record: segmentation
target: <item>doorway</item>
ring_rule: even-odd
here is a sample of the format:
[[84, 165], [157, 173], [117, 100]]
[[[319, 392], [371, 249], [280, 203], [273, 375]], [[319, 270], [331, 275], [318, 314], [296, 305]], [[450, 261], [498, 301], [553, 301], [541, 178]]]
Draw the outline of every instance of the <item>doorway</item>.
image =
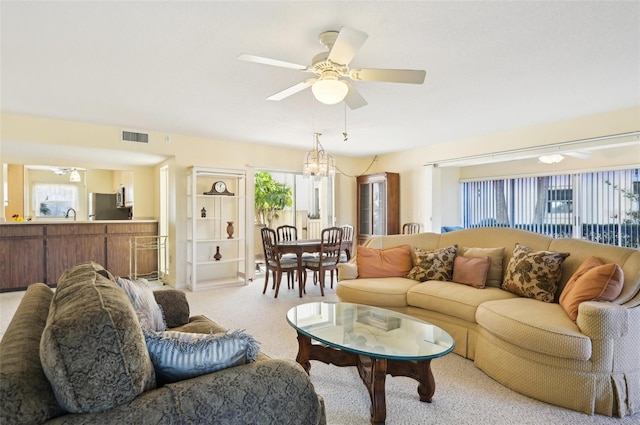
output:
[[267, 226], [274, 229], [282, 225], [292, 225], [296, 227], [299, 239], [319, 239], [323, 228], [335, 225], [334, 188], [335, 180], [333, 176], [321, 178], [304, 177], [301, 172], [291, 172], [268, 170], [256, 170], [256, 186], [258, 191], [260, 173], [268, 173], [275, 183], [283, 185], [290, 190], [290, 200], [284, 208], [269, 217], [260, 214], [258, 205], [256, 205], [256, 220], [255, 247], [256, 273], [264, 273], [263, 261], [264, 257], [260, 232], [261, 228]]

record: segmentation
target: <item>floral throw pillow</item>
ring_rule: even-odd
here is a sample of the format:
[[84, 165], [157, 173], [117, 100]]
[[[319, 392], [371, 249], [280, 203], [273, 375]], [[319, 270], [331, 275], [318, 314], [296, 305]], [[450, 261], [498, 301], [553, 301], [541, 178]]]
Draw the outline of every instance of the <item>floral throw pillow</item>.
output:
[[413, 267], [405, 277], [422, 282], [429, 280], [451, 281], [452, 279], [455, 258], [457, 250], [457, 244], [452, 246], [435, 250], [424, 250], [419, 248], [415, 248], [412, 254], [413, 258]]
[[557, 290], [559, 281], [561, 277], [561, 266], [563, 261], [571, 254], [548, 251], [536, 251], [524, 245], [516, 243], [513, 255], [507, 267], [502, 287], [503, 289], [518, 295], [546, 302], [553, 302], [555, 293]]

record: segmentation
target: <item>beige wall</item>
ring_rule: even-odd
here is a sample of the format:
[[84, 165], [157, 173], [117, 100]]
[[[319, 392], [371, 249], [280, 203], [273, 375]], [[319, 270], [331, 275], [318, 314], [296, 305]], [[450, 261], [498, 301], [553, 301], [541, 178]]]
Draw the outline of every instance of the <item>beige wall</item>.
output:
[[[171, 134], [171, 141], [167, 143], [165, 133], [150, 131], [149, 144], [143, 145], [120, 142], [120, 127], [74, 122], [10, 114], [1, 114], [0, 139], [1, 143], [19, 143], [22, 148], [17, 154], [13, 148], [8, 155], [6, 149], [1, 152], [3, 162], [12, 163], [51, 164], [51, 159], [38, 157], [37, 153], [53, 148], [67, 152], [85, 152], [86, 156], [82, 163], [69, 158], [68, 163], [57, 161], [59, 166], [81, 166], [85, 168], [112, 169], [131, 169], [135, 174], [134, 218], [157, 218], [159, 206], [158, 189], [158, 177], [160, 164], [168, 164], [170, 171], [170, 267], [171, 283], [179, 287], [185, 287], [186, 265], [186, 173], [189, 166], [199, 166], [247, 170], [252, 175], [254, 169], [266, 168], [287, 171], [299, 171], [305, 151], [272, 146], [232, 142]], [[354, 222], [355, 178], [340, 175], [336, 180], [336, 214], [339, 224]], [[142, 153], [165, 156], [166, 160], [150, 167], [128, 167], [108, 159], [113, 156], [103, 154], [116, 152], [122, 155]], [[340, 168], [349, 174], [366, 169], [370, 159], [354, 159], [337, 156], [336, 161]], [[253, 247], [248, 255], [253, 255]]]
[[[128, 167], [135, 171], [135, 217], [158, 217], [158, 172], [161, 162], [170, 166], [170, 273], [177, 286], [184, 287], [186, 256], [186, 169], [192, 165], [249, 170], [264, 168], [299, 171], [305, 151], [264, 145], [233, 142], [171, 134], [170, 142], [166, 142], [166, 133], [150, 131], [150, 144], [144, 145], [120, 142], [120, 127], [73, 122], [10, 114], [1, 114], [0, 143], [21, 143], [21, 155], [7, 155], [0, 144], [0, 158], [6, 163], [38, 163], [28, 159], [44, 147], [63, 149], [67, 152], [94, 150], [98, 153], [102, 150], [127, 154], [145, 153], [163, 156], [154, 167]], [[355, 179], [357, 175], [387, 171], [401, 173], [401, 222], [416, 221], [423, 224], [423, 228], [438, 231], [441, 225], [450, 225], [459, 223], [459, 196], [457, 192], [459, 179], [495, 175], [540, 171], [537, 163], [517, 164], [512, 162], [493, 164], [487, 167], [445, 168], [436, 167], [427, 171], [426, 164], [448, 159], [534, 146], [639, 130], [640, 126], [640, 107], [509, 131], [476, 138], [437, 144], [404, 152], [380, 156], [373, 164], [371, 158], [357, 158], [337, 157], [336, 161], [341, 174], [336, 178], [336, 215], [338, 224], [355, 223], [356, 190]], [[603, 166], [614, 167], [640, 161], [629, 153], [595, 158], [579, 163], [580, 167], [595, 168]], [[99, 154], [86, 158], [84, 164], [60, 164], [102, 169], [123, 169], [122, 165]], [[568, 161], [560, 167], [577, 167], [575, 163]]]

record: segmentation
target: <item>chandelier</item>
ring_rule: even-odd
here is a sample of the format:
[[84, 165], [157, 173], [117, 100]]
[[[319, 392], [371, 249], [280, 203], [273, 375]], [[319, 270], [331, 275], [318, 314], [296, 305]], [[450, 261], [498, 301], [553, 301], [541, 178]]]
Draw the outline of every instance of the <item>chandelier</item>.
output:
[[303, 165], [303, 174], [305, 177], [312, 176], [317, 178], [324, 177], [335, 174], [335, 163], [333, 157], [325, 152], [325, 151], [319, 140], [320, 133], [314, 133], [314, 139], [313, 148], [306, 154]]

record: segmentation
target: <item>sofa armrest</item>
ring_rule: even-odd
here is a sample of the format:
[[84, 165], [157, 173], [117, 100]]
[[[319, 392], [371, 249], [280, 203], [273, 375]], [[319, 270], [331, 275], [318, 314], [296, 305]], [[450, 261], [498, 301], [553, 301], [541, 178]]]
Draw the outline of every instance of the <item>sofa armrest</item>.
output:
[[345, 280], [350, 280], [358, 278], [358, 272], [357, 263], [351, 261], [346, 263], [340, 263], [337, 265], [338, 273], [338, 281]]
[[157, 302], [160, 306], [163, 312], [167, 326], [167, 328], [173, 328], [181, 326], [189, 322], [190, 309], [185, 293], [182, 291], [172, 289], [154, 291], [154, 296]]
[[582, 333], [592, 339], [603, 339], [620, 338], [627, 334], [629, 325], [628, 308], [608, 302], [599, 302], [591, 301], [580, 303], [578, 310], [578, 316], [576, 322]]
[[100, 413], [67, 415], [54, 419], [46, 424], [135, 423], [142, 424], [214, 423], [218, 425], [255, 424], [289, 424], [322, 425], [326, 423], [323, 401], [316, 393], [308, 376], [298, 364], [290, 360], [278, 359], [269, 359], [226, 369], [168, 385], [142, 394], [130, 402]]

